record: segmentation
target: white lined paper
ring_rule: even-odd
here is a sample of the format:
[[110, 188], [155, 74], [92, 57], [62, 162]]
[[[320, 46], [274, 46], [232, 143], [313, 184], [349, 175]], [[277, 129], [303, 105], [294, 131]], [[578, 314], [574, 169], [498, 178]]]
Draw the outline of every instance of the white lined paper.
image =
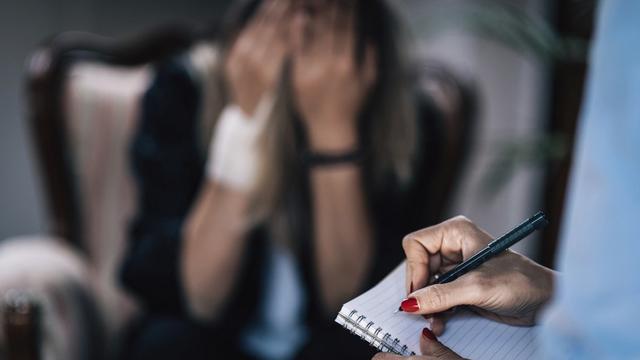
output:
[[[420, 354], [419, 339], [422, 329], [427, 325], [426, 320], [419, 316], [396, 311], [402, 299], [406, 296], [405, 283], [405, 263], [402, 263], [377, 285], [361, 295], [344, 304], [336, 321], [358, 335], [376, 347], [382, 342], [388, 345], [385, 351], [390, 351], [389, 347], [397, 338], [395, 352], [402, 353], [402, 346], [406, 346], [405, 356], [411, 353]], [[439, 340], [465, 358], [476, 359], [510, 359], [523, 360], [535, 358], [536, 346], [533, 327], [516, 327], [492, 321], [466, 310], [455, 314], [446, 323], [446, 330]], [[382, 340], [386, 333], [390, 334], [386, 341]], [[376, 334], [377, 327], [383, 329]], [[350, 318], [354, 321], [344, 321]]]

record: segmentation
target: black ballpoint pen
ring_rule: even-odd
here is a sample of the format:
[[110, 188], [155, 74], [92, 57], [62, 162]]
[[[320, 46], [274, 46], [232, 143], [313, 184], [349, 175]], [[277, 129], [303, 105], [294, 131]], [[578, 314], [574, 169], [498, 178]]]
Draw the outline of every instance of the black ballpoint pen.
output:
[[548, 224], [547, 216], [541, 211], [540, 211], [510, 231], [489, 243], [486, 247], [449, 271], [439, 276], [437, 276], [433, 284], [442, 284], [450, 282], [476, 268], [494, 256], [499, 254], [526, 237], [536, 230], [543, 228]]

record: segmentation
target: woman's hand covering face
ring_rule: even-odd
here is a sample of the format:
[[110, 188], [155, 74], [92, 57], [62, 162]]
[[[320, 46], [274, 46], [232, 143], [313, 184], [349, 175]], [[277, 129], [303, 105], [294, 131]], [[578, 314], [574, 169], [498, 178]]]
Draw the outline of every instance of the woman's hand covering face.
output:
[[252, 116], [258, 104], [264, 95], [274, 89], [280, 77], [284, 61], [288, 54], [290, 47], [288, 37], [293, 11], [292, 2], [288, 0], [265, 0], [261, 5], [256, 14], [238, 35], [230, 49], [225, 62], [225, 74], [233, 102], [239, 106], [248, 116]]
[[366, 46], [363, 62], [358, 66], [355, 56], [355, 20], [356, 16], [354, 2], [331, 1], [320, 7], [312, 14], [301, 11], [295, 14], [291, 30], [292, 46], [292, 84], [295, 96], [295, 104], [308, 130], [311, 146], [318, 150], [331, 151], [339, 151], [352, 148], [356, 145], [356, 119], [365, 99], [376, 79], [376, 55], [373, 46]]

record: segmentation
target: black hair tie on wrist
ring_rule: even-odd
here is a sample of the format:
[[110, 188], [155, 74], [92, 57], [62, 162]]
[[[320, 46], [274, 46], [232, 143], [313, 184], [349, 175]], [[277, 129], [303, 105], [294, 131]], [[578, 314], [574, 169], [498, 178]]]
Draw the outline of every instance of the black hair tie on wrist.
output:
[[341, 153], [322, 153], [306, 151], [302, 154], [303, 163], [309, 167], [317, 167], [344, 164], [360, 164], [363, 158], [363, 155], [360, 149], [350, 151]]

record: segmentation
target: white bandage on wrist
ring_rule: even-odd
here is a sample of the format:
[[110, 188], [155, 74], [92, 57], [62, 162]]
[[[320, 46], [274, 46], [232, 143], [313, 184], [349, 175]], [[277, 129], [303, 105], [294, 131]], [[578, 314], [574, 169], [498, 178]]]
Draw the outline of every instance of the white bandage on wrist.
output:
[[256, 184], [259, 168], [259, 157], [258, 140], [262, 132], [273, 105], [272, 96], [264, 96], [257, 108], [253, 117], [249, 117], [236, 105], [227, 105], [220, 115], [215, 127], [212, 140], [210, 144], [208, 161], [206, 169], [208, 178], [239, 191], [251, 191]]

